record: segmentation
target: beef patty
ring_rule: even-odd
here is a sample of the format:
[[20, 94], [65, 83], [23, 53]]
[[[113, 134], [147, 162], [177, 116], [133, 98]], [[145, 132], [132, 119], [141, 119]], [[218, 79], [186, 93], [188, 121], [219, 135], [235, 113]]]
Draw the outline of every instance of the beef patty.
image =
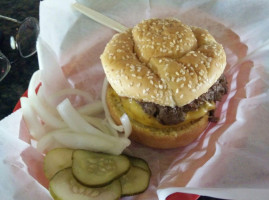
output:
[[[190, 103], [186, 105], [181, 107], [175, 106], [176, 107], [162, 106], [154, 103], [144, 102], [138, 102], [142, 107], [145, 113], [146, 113], [156, 118], [161, 124], [168, 125], [172, 125], [177, 124], [184, 121], [187, 112], [192, 111], [198, 109], [205, 101], [212, 102], [220, 101], [223, 95], [225, 95], [228, 91], [226, 78], [223, 74], [217, 81], [214, 85], [212, 85], [208, 91]], [[217, 121], [217, 119], [214, 115], [214, 110], [209, 112], [209, 120], [212, 121]]]

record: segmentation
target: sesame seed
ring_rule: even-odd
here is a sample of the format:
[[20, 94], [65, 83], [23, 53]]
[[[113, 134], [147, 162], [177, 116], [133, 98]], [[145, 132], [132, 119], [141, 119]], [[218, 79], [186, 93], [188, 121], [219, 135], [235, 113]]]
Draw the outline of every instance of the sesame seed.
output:
[[200, 70], [199, 73], [202, 77], [204, 75], [204, 71], [202, 70]]
[[184, 95], [182, 93], [180, 96], [180, 99], [182, 99]]

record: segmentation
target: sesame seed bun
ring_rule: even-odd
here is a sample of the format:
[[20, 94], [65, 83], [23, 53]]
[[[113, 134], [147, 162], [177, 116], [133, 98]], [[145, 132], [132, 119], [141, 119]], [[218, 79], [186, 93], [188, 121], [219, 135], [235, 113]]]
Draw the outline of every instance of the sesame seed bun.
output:
[[154, 103], [165, 106], [183, 106], [189, 103], [207, 91], [217, 80], [223, 72], [226, 65], [226, 56], [223, 48], [206, 30], [199, 28], [185, 25], [176, 19], [152, 19], [143, 21], [131, 29], [123, 33], [116, 34], [107, 45], [101, 57], [101, 59], [106, 76], [110, 84], [119, 96], [133, 98], [141, 101]]
[[[198, 138], [201, 134], [206, 128], [208, 124], [208, 115], [204, 115], [204, 116], [194, 121], [192, 121], [184, 125], [175, 127], [159, 128], [152, 127], [144, 125], [140, 123], [134, 119], [130, 118], [132, 126], [132, 134], [129, 136], [132, 140], [149, 147], [163, 149], [168, 149], [175, 148], [188, 145]], [[116, 124], [121, 124], [120, 119], [124, 112], [125, 112], [120, 101], [120, 99], [113, 90], [111, 86], [108, 86], [106, 96], [106, 100], [110, 114]]]

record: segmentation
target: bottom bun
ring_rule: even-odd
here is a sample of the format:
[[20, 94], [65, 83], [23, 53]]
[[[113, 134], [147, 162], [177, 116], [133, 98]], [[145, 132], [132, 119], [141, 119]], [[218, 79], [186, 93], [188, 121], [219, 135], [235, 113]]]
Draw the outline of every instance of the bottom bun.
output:
[[[168, 149], [175, 148], [188, 145], [198, 138], [208, 125], [208, 114], [196, 120], [190, 122], [181, 126], [176, 126], [164, 128], [157, 128], [146, 126], [139, 122], [135, 121], [135, 119], [130, 118], [132, 126], [132, 132], [130, 138], [131, 139], [137, 142], [150, 147], [164, 149]], [[120, 117], [124, 114], [124, 110], [119, 96], [115, 93], [111, 86], [108, 86], [106, 96], [106, 100], [109, 111], [111, 116], [117, 125], [121, 124]]]

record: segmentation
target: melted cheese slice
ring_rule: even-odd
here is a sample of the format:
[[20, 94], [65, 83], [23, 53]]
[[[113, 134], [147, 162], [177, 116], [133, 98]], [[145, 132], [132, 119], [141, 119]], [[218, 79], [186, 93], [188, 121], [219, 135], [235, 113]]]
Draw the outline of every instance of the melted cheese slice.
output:
[[151, 127], [160, 128], [177, 127], [190, 122], [190, 121], [198, 119], [208, 113], [208, 111], [215, 109], [215, 103], [206, 102], [202, 105], [197, 110], [193, 111], [191, 111], [186, 114], [185, 121], [175, 125], [164, 125], [160, 123], [157, 119], [145, 113], [141, 105], [134, 100], [127, 98], [120, 98], [124, 109], [127, 115], [134, 120], [143, 124]]

